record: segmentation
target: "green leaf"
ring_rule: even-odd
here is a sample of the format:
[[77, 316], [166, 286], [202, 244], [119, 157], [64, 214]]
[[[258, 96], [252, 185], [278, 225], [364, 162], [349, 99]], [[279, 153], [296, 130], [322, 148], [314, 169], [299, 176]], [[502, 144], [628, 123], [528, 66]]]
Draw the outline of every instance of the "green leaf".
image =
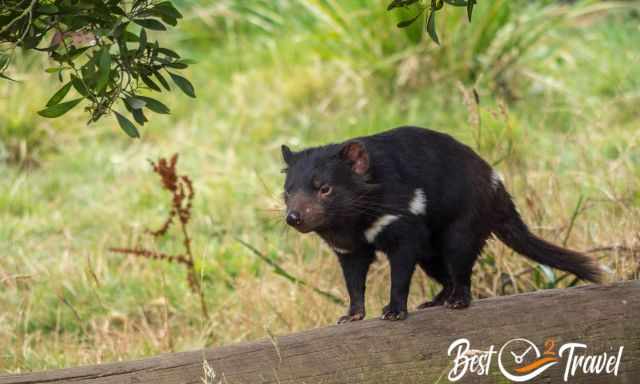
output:
[[455, 7], [466, 7], [467, 5], [467, 0], [444, 0], [444, 2]]
[[161, 18], [163, 22], [172, 26], [176, 26], [178, 22], [176, 18], [172, 16], [162, 12], [155, 9], [149, 10], [149, 14], [157, 17]]
[[419, 18], [422, 13], [423, 12], [420, 12], [414, 17], [410, 19], [404, 20], [398, 23], [397, 26], [399, 28], [404, 28], [409, 26], [413, 23]]
[[90, 46], [86, 46], [86, 47], [77, 48], [77, 49], [74, 47], [71, 48], [69, 53], [68, 55], [68, 59], [66, 60], [72, 61], [79, 57], [79, 56], [90, 48], [92, 48]]
[[154, 73], [159, 82], [160, 82], [167, 91], [171, 91], [171, 89], [168, 82], [167, 81], [161, 74], [159, 71], [154, 71]]
[[98, 79], [96, 83], [96, 92], [101, 93], [104, 89], [108, 82], [111, 68], [111, 56], [109, 52], [109, 47], [103, 47], [100, 52], [100, 55], [98, 60], [99, 74]]
[[124, 41], [129, 42], [137, 42], [139, 41], [139, 37], [133, 33], [129, 31], [125, 30], [123, 33], [123, 37]]
[[141, 78], [144, 83], [150, 88], [158, 92], [160, 92], [162, 91], [160, 87], [147, 76], [145, 75], [141, 75]]
[[62, 101], [69, 91], [72, 85], [70, 81], [66, 84], [55, 93], [49, 100], [46, 105], [47, 107], [58, 104], [61, 100]]
[[444, 2], [453, 6], [457, 6], [459, 7], [463, 6], [467, 6], [468, 3], [467, 0], [444, 0]]
[[138, 96], [138, 98], [142, 99], [145, 103], [146, 108], [147, 108], [152, 111], [161, 114], [169, 114], [170, 110], [166, 105], [159, 101], [155, 99], [148, 97], [142, 96]]
[[[126, 21], [115, 26], [112, 33], [114, 38], [119, 39], [124, 34], [126, 35], [128, 31], [127, 32], [127, 28], [129, 23], [130, 22]], [[131, 33], [131, 34], [135, 36], [135, 35]]]
[[109, 9], [111, 12], [120, 16], [126, 17], [127, 16], [125, 11], [121, 8], [118, 6], [114, 6], [116, 5], [112, 6]]
[[16, 82], [16, 80], [11, 78], [3, 73], [0, 73], [0, 78], [15, 82]]
[[160, 47], [156, 49], [158, 52], [170, 57], [172, 57], [178, 59], [180, 58], [179, 54], [178, 54], [174, 51], [167, 48]]
[[399, 7], [405, 7], [414, 3], [418, 2], [418, 0], [394, 0], [388, 5], [387, 9], [388, 11]]
[[467, 10], [468, 18], [469, 22], [471, 22], [472, 16], [473, 8], [476, 2], [476, 0], [468, 0], [467, 6]]
[[132, 109], [131, 112], [134, 118], [137, 123], [143, 126], [148, 120], [144, 114], [142, 109]]
[[149, 19], [134, 19], [133, 22], [145, 28], [152, 30], [164, 31], [166, 28], [161, 22], [155, 19]]
[[116, 111], [113, 111], [115, 114], [118, 122], [123, 131], [128, 135], [133, 138], [138, 138], [141, 136], [140, 135], [135, 125], [128, 119], [127, 118]]
[[53, 105], [46, 108], [38, 112], [38, 114], [44, 117], [49, 118], [55, 118], [61, 116], [70, 110], [78, 104], [84, 98], [78, 98], [73, 100], [66, 102]]
[[138, 51], [139, 53], [143, 52], [146, 46], [147, 42], [147, 37], [146, 30], [143, 28], [142, 27], [140, 32], [139, 39], [139, 44]]
[[73, 52], [73, 48], [72, 48], [65, 54], [60, 53], [62, 52], [56, 52], [55, 50], [51, 50], [50, 53], [50, 58], [54, 61], [60, 63], [60, 64], [65, 63], [72, 61], [71, 54]]
[[145, 105], [146, 104], [144, 100], [143, 100], [139, 97], [129, 97], [125, 99], [126, 103], [133, 109], [142, 109]]
[[80, 79], [76, 76], [72, 74], [71, 77], [71, 82], [74, 88], [77, 92], [86, 97], [89, 96], [89, 91], [82, 81], [81, 79]]
[[185, 69], [189, 66], [188, 65], [180, 61], [174, 61], [172, 62], [166, 62], [165, 65], [167, 67], [178, 69]]
[[11, 57], [8, 55], [1, 53], [0, 54], [0, 71], [3, 70], [8, 67]]
[[172, 18], [179, 19], [183, 17], [181, 13], [175, 8], [171, 1], [166, 1], [156, 4], [153, 8], [153, 10], [170, 17]]
[[435, 25], [435, 11], [431, 10], [428, 19], [426, 26], [427, 31], [429, 35], [434, 42], [439, 45], [439, 40], [436, 32]]
[[129, 113], [133, 116], [135, 121], [142, 126], [148, 121], [146, 117], [143, 112], [143, 109], [135, 109], [131, 108], [131, 107], [125, 98], [122, 98], [123, 102], [124, 100], [124, 105]]
[[170, 75], [175, 84], [187, 95], [193, 98], [196, 98], [195, 93], [193, 85], [185, 78], [181, 76], [171, 72], [169, 72]]

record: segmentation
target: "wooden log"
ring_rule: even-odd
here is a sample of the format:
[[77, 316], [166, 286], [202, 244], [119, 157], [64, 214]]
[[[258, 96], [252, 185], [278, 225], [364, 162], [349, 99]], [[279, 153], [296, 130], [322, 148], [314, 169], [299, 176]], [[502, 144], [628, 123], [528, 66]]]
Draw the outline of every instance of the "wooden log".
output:
[[[132, 383], [174, 384], [183, 383], [307, 383], [377, 383], [448, 383], [453, 357], [446, 355], [450, 344], [459, 337], [468, 339], [473, 350], [488, 350], [492, 344], [496, 352], [510, 339], [525, 338], [533, 342], [543, 353], [545, 341], [554, 337], [556, 353], [559, 346], [569, 342], [585, 343], [587, 347], [576, 352], [595, 355], [605, 353], [615, 357], [623, 346], [617, 377], [612, 374], [586, 374], [580, 369], [568, 381], [572, 383], [640, 383], [640, 280], [607, 285], [548, 290], [475, 301], [468, 310], [453, 310], [434, 308], [412, 313], [406, 321], [391, 322], [374, 319], [338, 326], [332, 326], [264, 340], [198, 351], [168, 354], [140, 360], [24, 374], [0, 376], [0, 384], [37, 383], [89, 383], [93, 384]], [[499, 369], [495, 352], [492, 356], [489, 374], [484, 375], [468, 372], [459, 383], [509, 383]], [[560, 361], [529, 382], [537, 383], [562, 383], [568, 355], [566, 350]], [[514, 369], [513, 357], [504, 352], [507, 369]], [[204, 360], [217, 376], [205, 374]]]

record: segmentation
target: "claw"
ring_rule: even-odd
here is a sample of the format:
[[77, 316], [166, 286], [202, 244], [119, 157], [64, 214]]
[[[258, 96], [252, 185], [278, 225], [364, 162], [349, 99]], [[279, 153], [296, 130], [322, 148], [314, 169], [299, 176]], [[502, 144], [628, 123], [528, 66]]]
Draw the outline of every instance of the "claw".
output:
[[445, 307], [449, 308], [450, 309], [461, 309], [469, 307], [470, 303], [470, 301], [469, 300], [461, 299], [450, 299], [452, 300], [447, 300], [445, 303]]
[[382, 320], [388, 320], [393, 321], [402, 320], [406, 319], [408, 314], [407, 311], [401, 311], [397, 312], [395, 311], [387, 310], [385, 311], [384, 311], [381, 317]]
[[363, 319], [365, 317], [364, 313], [355, 313], [357, 314], [346, 315], [342, 316], [338, 319], [337, 324], [343, 324], [355, 321], [359, 321]]
[[427, 301], [419, 305], [416, 309], [424, 309], [444, 305], [451, 294], [451, 287], [445, 286], [431, 301]]

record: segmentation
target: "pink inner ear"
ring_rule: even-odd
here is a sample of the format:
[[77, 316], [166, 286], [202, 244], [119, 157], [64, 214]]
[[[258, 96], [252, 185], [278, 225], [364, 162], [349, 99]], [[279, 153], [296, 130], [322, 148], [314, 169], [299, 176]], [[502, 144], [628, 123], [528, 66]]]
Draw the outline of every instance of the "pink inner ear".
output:
[[353, 162], [352, 170], [358, 174], [362, 174], [366, 173], [369, 167], [369, 160], [368, 155], [366, 151], [362, 145], [358, 143], [350, 143], [346, 149], [346, 157]]

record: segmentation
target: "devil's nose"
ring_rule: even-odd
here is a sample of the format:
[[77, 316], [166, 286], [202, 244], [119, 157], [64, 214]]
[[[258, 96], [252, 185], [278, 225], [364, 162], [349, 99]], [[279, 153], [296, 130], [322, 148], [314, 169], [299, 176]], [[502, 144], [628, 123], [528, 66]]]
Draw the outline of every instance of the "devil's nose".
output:
[[291, 211], [287, 214], [286, 219], [287, 223], [292, 226], [297, 226], [301, 224], [302, 220], [299, 212], [295, 211]]

